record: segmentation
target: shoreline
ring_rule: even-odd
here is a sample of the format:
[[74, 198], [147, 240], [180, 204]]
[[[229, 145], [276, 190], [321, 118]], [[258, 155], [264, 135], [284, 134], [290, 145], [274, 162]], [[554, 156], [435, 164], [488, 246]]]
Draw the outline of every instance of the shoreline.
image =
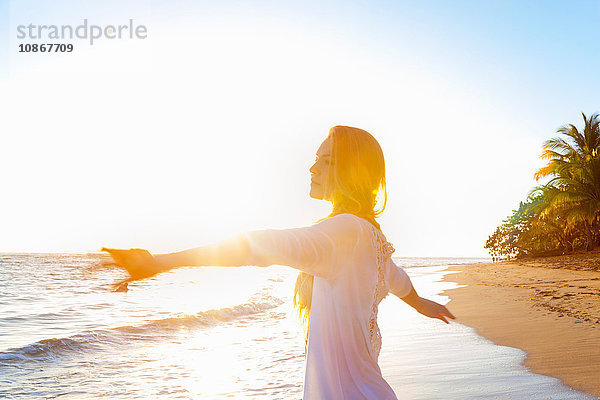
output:
[[591, 254], [524, 260], [516, 260], [497, 263], [450, 266], [443, 280], [458, 283], [460, 287], [446, 290], [442, 293], [451, 299], [447, 306], [457, 318], [456, 321], [475, 329], [478, 334], [487, 338], [499, 345], [519, 348], [527, 353], [523, 364], [533, 372], [557, 378], [572, 388], [600, 397], [600, 272], [594, 267], [585, 266]]

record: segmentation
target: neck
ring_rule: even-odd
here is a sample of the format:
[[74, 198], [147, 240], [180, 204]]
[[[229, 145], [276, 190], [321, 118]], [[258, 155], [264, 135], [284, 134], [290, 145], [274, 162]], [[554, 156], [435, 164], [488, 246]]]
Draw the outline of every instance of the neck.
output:
[[353, 212], [349, 211], [343, 206], [334, 204], [331, 212], [330, 217], [336, 215], [344, 213], [349, 213], [355, 215], [368, 221], [378, 229], [381, 229], [379, 223], [375, 219], [374, 212], [372, 211], [364, 213], [357, 212]]

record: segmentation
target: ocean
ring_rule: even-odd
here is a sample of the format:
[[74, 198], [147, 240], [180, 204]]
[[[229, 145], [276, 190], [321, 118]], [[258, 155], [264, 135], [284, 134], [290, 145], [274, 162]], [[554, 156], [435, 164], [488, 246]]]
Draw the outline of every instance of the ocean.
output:
[[[120, 399], [301, 399], [304, 370], [304, 341], [302, 328], [292, 310], [291, 295], [297, 272], [288, 267], [194, 268], [179, 269], [145, 281], [130, 284], [128, 292], [111, 292], [111, 284], [124, 276], [121, 270], [99, 267], [102, 254], [0, 254], [0, 399], [94, 399], [102, 397]], [[379, 320], [383, 343], [379, 362], [384, 376], [401, 399], [596, 399], [565, 386], [557, 379], [532, 373], [521, 364], [525, 354], [520, 350], [497, 345], [477, 335], [474, 330], [458, 323], [445, 324], [422, 316], [390, 294], [380, 305]], [[449, 301], [441, 292], [455, 284], [441, 281], [448, 265], [482, 262], [487, 260], [459, 258], [394, 258], [395, 262], [406, 269], [419, 293], [443, 304]]]

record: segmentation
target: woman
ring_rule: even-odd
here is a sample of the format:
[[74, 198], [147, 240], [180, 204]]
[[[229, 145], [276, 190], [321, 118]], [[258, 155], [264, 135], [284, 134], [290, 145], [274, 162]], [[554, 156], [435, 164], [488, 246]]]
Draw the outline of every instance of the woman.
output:
[[[390, 291], [425, 316], [440, 319], [448, 324], [446, 317], [455, 318], [446, 307], [418, 296], [407, 274], [393, 262], [390, 256], [394, 250], [381, 231], [375, 218], [383, 211], [387, 200], [383, 152], [375, 138], [366, 131], [354, 127], [335, 126], [318, 149], [316, 163], [310, 168], [311, 176], [310, 197], [330, 201], [333, 205], [332, 213], [314, 225], [295, 229], [252, 231], [222, 242], [174, 253], [153, 256], [144, 249], [123, 250], [107, 249], [117, 265], [126, 269], [131, 276], [127, 281], [141, 279], [182, 266], [254, 266], [286, 265], [300, 270], [294, 290], [294, 303], [307, 325], [304, 400], [321, 399], [396, 399], [394, 392], [382, 376], [378, 363], [381, 339], [377, 321], [378, 304]], [[383, 195], [383, 206], [375, 211], [378, 195]]]

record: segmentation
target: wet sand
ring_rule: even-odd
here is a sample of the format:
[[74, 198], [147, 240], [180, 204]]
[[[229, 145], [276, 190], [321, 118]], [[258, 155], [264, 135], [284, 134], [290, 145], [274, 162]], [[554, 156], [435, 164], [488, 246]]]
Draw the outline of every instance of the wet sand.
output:
[[448, 308], [457, 316], [458, 322], [476, 329], [479, 334], [501, 345], [522, 349], [528, 354], [524, 364], [534, 372], [558, 378], [571, 387], [600, 397], [600, 252], [591, 252], [586, 254], [486, 264], [451, 266], [445, 280], [468, 286], [446, 290], [444, 294], [451, 298]]

